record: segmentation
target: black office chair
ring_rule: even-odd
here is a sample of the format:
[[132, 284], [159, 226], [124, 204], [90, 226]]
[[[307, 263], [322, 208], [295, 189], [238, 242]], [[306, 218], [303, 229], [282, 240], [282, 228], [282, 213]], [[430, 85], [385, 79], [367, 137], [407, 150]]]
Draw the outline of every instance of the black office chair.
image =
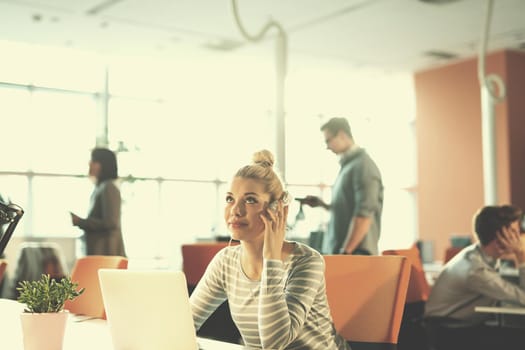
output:
[[[20, 207], [14, 204], [7, 204], [2, 201], [0, 195], [0, 259], [4, 258], [4, 251], [7, 245], [13, 234], [16, 227], [24, 212]], [[0, 297], [3, 296], [7, 278], [0, 278]]]
[[4, 251], [7, 244], [11, 238], [18, 223], [24, 213], [22, 208], [14, 204], [5, 204], [2, 202], [0, 202], [0, 257], [2, 256]]
[[16, 289], [21, 281], [35, 281], [40, 279], [42, 274], [46, 274], [58, 281], [70, 274], [69, 273], [61, 247], [56, 242], [25, 242], [20, 244], [17, 255], [16, 264], [11, 286], [7, 291], [9, 294], [5, 296], [13, 299], [17, 299], [19, 294], [18, 290]]

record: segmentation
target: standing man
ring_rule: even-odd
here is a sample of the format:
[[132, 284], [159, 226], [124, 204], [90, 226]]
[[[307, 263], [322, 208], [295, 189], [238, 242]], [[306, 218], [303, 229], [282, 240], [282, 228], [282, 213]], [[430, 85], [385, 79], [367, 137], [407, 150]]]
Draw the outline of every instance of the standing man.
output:
[[328, 230], [323, 237], [323, 254], [341, 254], [378, 255], [378, 241], [380, 236], [381, 216], [383, 204], [383, 186], [380, 171], [375, 163], [365, 150], [355, 143], [348, 122], [345, 118], [332, 118], [321, 127], [327, 148], [339, 156], [341, 167], [332, 189], [332, 201], [329, 205], [317, 196], [308, 196], [301, 201], [313, 207], [321, 206], [327, 210], [331, 210], [331, 217], [328, 226]]

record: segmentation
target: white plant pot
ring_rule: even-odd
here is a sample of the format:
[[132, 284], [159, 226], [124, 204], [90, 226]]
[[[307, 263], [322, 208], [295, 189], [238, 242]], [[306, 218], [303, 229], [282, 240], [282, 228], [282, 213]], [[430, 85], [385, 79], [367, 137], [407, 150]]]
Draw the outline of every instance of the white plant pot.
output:
[[57, 313], [21, 313], [21, 320], [23, 336], [24, 350], [62, 350], [66, 324], [69, 313], [66, 311], [62, 311]]

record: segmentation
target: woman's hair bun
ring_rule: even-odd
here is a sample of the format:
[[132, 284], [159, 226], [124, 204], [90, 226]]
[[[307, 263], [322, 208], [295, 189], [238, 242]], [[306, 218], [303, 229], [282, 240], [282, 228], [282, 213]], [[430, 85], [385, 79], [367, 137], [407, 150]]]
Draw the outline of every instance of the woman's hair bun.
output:
[[259, 165], [263, 167], [273, 167], [274, 163], [274, 158], [273, 154], [269, 151], [264, 149], [256, 152], [253, 155], [252, 160], [254, 164]]

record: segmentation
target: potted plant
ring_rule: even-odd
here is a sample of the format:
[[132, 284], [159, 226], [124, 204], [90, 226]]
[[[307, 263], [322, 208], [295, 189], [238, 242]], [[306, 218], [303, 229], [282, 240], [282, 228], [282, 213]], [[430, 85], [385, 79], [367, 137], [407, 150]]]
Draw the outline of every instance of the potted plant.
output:
[[47, 274], [43, 274], [40, 280], [34, 281], [22, 281], [17, 288], [19, 293], [18, 301], [26, 305], [21, 317], [24, 345], [24, 350], [53, 350], [62, 349], [63, 340], [68, 313], [63, 308], [66, 300], [73, 300], [84, 292], [84, 288], [77, 290], [78, 284], [72, 282], [70, 277], [63, 278], [58, 282]]

